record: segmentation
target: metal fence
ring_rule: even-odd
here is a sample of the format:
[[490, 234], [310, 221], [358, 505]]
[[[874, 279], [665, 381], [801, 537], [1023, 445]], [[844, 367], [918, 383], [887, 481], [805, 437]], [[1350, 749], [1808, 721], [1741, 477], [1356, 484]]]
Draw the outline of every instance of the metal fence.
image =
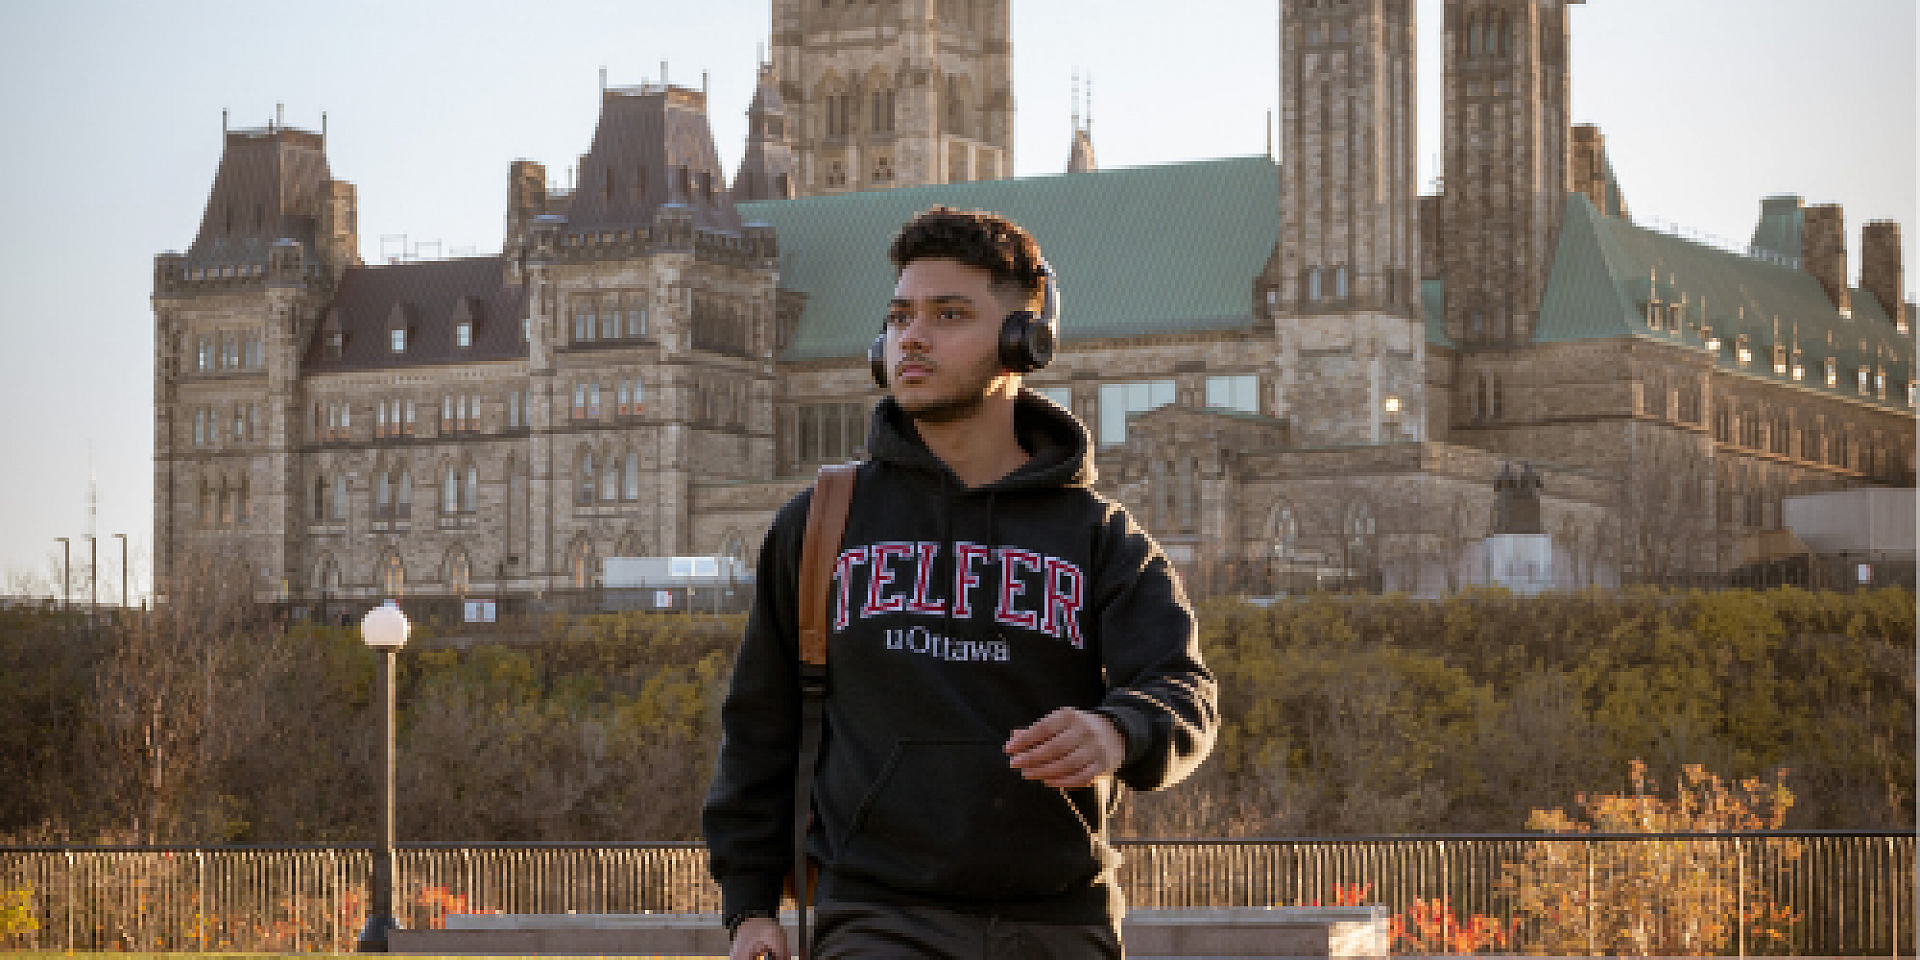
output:
[[[1126, 840], [1122, 880], [1133, 908], [1329, 904], [1344, 900], [1387, 904], [1408, 935], [1396, 938], [1396, 952], [1592, 954], [1913, 955], [1915, 934], [1915, 836], [1877, 831], [1719, 835], [1498, 835], [1229, 840]], [[0, 944], [12, 949], [65, 950], [348, 952], [364, 919], [371, 845], [284, 845], [167, 847], [34, 846], [0, 848], [0, 923], [10, 902], [24, 907], [28, 930], [0, 928]], [[425, 929], [461, 912], [547, 913], [716, 912], [720, 906], [698, 843], [554, 844], [401, 843], [397, 905], [403, 926]], [[1485, 932], [1472, 942], [1415, 939], [1421, 918], [1445, 914]]]

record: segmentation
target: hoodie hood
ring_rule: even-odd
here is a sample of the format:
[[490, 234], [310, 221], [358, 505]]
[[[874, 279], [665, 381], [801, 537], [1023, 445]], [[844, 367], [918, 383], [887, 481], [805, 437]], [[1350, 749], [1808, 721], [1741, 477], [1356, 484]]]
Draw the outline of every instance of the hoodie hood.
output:
[[[1047, 398], [1023, 387], [1016, 399], [1015, 426], [1018, 441], [1031, 458], [1011, 474], [982, 489], [1000, 491], [1047, 488], [1094, 488], [1098, 474], [1091, 455], [1091, 438], [1081, 421]], [[912, 418], [889, 395], [874, 406], [867, 446], [872, 460], [943, 476], [946, 482], [959, 486], [958, 478], [924, 443]]]

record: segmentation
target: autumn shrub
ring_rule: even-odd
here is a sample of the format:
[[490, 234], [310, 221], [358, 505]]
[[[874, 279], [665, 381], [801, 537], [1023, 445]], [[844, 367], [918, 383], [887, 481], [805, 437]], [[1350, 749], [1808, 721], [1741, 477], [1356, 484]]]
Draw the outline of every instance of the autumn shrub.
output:
[[[1747, 951], [1764, 952], [1768, 946], [1785, 945], [1796, 916], [1773, 899], [1764, 875], [1799, 856], [1799, 842], [1781, 837], [1710, 844], [1699, 836], [1674, 839], [1596, 840], [1586, 844], [1550, 841], [1535, 844], [1519, 863], [1510, 865], [1503, 885], [1516, 896], [1529, 952], [1560, 955], [1698, 956], [1727, 952], [1744, 931]], [[1631, 768], [1632, 794], [1580, 795], [1574, 814], [1558, 809], [1535, 810], [1528, 823], [1529, 829], [1572, 835], [1591, 833], [1670, 833], [1706, 835], [1780, 829], [1794, 800], [1780, 770], [1770, 782], [1755, 777], [1732, 784], [1696, 765], [1687, 765], [1670, 798], [1661, 798], [1644, 765], [1636, 761]]]

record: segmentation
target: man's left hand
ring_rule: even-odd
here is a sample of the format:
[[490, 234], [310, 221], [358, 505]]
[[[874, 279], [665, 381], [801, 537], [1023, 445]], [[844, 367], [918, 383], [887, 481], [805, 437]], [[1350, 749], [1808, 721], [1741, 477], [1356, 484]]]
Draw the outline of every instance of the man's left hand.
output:
[[1125, 746], [1123, 738], [1110, 719], [1102, 714], [1071, 708], [1060, 708], [1030, 726], [1015, 731], [1004, 746], [1011, 765], [1027, 779], [1038, 780], [1052, 788], [1081, 788], [1116, 771], [1124, 758]]

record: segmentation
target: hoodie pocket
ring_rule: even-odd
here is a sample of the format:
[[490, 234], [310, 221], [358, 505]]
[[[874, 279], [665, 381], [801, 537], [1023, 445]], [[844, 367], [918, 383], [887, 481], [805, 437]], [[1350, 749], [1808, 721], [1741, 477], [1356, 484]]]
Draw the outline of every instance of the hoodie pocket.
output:
[[1023, 779], [1009, 764], [1000, 743], [984, 741], [900, 741], [859, 808], [834, 869], [905, 892], [982, 899], [1053, 896], [1089, 883], [1103, 868], [1093, 835], [1063, 790]]

